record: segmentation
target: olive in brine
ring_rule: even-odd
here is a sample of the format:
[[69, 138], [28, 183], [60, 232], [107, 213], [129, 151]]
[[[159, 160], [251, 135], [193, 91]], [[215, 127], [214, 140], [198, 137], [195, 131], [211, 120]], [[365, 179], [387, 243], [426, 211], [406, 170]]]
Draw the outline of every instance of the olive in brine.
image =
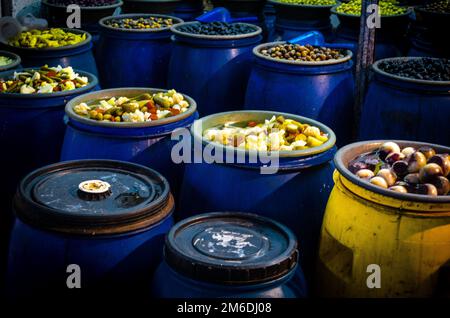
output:
[[432, 148], [428, 146], [425, 146], [421, 147], [417, 150], [420, 152], [425, 156], [427, 160], [436, 154], [435, 150]]
[[389, 164], [389, 165], [393, 165], [396, 162], [405, 158], [405, 155], [400, 152], [392, 152], [394, 153], [390, 153], [385, 159], [385, 162]]
[[412, 174], [408, 174], [404, 177], [404, 181], [408, 183], [409, 184], [416, 184], [420, 183], [419, 176], [419, 174], [417, 173], [410, 173]]
[[356, 174], [359, 170], [366, 169], [368, 168], [368, 165], [366, 163], [356, 160], [354, 160], [349, 163], [348, 168], [352, 173]]
[[414, 190], [415, 193], [418, 194], [428, 195], [433, 196], [437, 196], [438, 194], [437, 188], [432, 184], [427, 183], [425, 184], [419, 184], [415, 185]]
[[447, 154], [436, 154], [428, 160], [428, 163], [434, 163], [438, 164], [441, 168], [443, 172], [443, 176], [448, 176], [450, 173], [450, 156]]
[[404, 156], [405, 154], [405, 157], [407, 157], [414, 153], [415, 151], [416, 153], [416, 149], [412, 147], [408, 147], [404, 148], [401, 152]]
[[378, 177], [382, 177], [386, 182], [389, 187], [394, 185], [396, 181], [397, 177], [394, 172], [389, 169], [380, 169], [378, 173], [377, 174]]
[[440, 195], [447, 195], [450, 191], [450, 182], [446, 177], [440, 176], [436, 178], [431, 182], [436, 188], [439, 196]]
[[392, 169], [394, 173], [398, 176], [406, 176], [404, 175], [408, 174], [408, 164], [407, 162], [403, 160], [398, 160], [400, 161], [396, 161], [392, 166]]
[[389, 190], [390, 190], [401, 193], [408, 193], [408, 191], [406, 187], [401, 185], [395, 185], [390, 187], [389, 186]]
[[400, 152], [400, 148], [396, 143], [392, 142], [386, 142], [382, 144], [379, 150], [379, 155], [380, 159], [384, 160], [390, 153], [399, 152]]
[[374, 177], [374, 172], [368, 169], [362, 169], [358, 171], [357, 172], [356, 174], [359, 178], [364, 179], [369, 179], [373, 177]]
[[411, 173], [419, 172], [421, 168], [425, 166], [427, 162], [425, 155], [420, 152], [417, 151], [411, 155], [410, 156], [408, 159], [408, 172]]
[[434, 163], [429, 163], [424, 166], [424, 167], [420, 169], [419, 175], [419, 179], [422, 183], [426, 183], [430, 182], [436, 178], [443, 175], [442, 169], [438, 164]]
[[374, 177], [369, 180], [370, 183], [383, 188], [388, 188], [388, 185], [386, 181], [383, 177], [377, 176]]

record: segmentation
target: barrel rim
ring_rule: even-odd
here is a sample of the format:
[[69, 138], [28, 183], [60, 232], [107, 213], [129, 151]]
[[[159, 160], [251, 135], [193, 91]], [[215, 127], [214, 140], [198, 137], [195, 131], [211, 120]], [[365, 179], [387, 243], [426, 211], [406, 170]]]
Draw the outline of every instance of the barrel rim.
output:
[[[237, 148], [238, 147], [227, 146], [205, 140], [203, 136], [204, 129], [201, 127], [202, 121], [217, 117], [235, 114], [267, 114], [267, 118], [280, 115], [286, 118], [293, 119], [303, 123], [311, 124], [319, 128], [323, 132], [328, 134], [328, 140], [320, 146], [302, 150], [294, 150], [290, 151], [286, 150], [276, 152], [280, 158], [305, 157], [324, 153], [329, 150], [332, 149], [336, 142], [336, 136], [333, 130], [324, 124], [318, 121], [305, 117], [289, 113], [274, 111], [252, 110], [242, 110], [238, 111], [232, 111], [213, 114], [200, 118], [193, 123], [191, 127], [191, 132], [194, 139], [201, 142], [203, 146], [211, 144], [217, 149], [232, 151], [238, 155], [241, 154], [246, 156], [250, 154], [249, 150]], [[257, 151], [258, 155], [261, 151]], [[199, 130], [202, 133], [199, 135]]]
[[[115, 8], [122, 6], [124, 2], [121, 0], [115, 0], [115, 3], [113, 4], [102, 6], [80, 6], [81, 10], [97, 11]], [[64, 9], [68, 8], [67, 7], [67, 5], [62, 5], [50, 3], [49, 0], [41, 0], [43, 4], [47, 6], [52, 7]]]
[[[101, 159], [87, 159], [85, 160], [78, 160], [64, 161], [48, 165], [32, 171], [21, 180], [18, 186], [13, 202], [14, 213], [25, 223], [50, 231], [81, 235], [106, 235], [128, 233], [144, 230], [158, 223], [173, 213], [174, 209], [174, 199], [171, 193], [170, 186], [166, 178], [158, 172], [148, 167], [139, 164], [117, 160]], [[57, 209], [40, 204], [33, 196], [33, 190], [36, 183], [43, 180], [38, 179], [44, 177], [49, 173], [61, 171], [72, 168], [83, 168], [99, 166], [105, 168], [128, 169], [141, 178], [157, 177], [164, 188], [160, 195], [152, 201], [150, 206], [140, 208], [127, 215], [85, 215], [81, 213], [60, 213]]]
[[334, 65], [344, 63], [352, 59], [353, 55], [352, 50], [345, 50], [346, 54], [343, 58], [335, 60], [319, 61], [305, 62], [307, 61], [293, 61], [280, 59], [276, 59], [262, 54], [259, 51], [263, 48], [276, 45], [289, 43], [286, 41], [278, 41], [274, 42], [270, 42], [261, 44], [253, 48], [253, 54], [258, 58], [270, 61], [277, 63], [289, 64], [289, 65], [312, 66], [310, 67], [319, 66]]
[[[141, 13], [143, 14], [135, 13], [130, 13], [128, 14], [122, 14], [115, 16], [111, 16], [105, 17], [99, 20], [99, 24], [102, 28], [120, 33], [124, 32], [125, 33], [154, 33], [164, 31], [169, 31], [172, 26], [185, 22], [180, 18], [171, 15], [155, 14], [149, 14]], [[129, 17], [157, 17], [168, 18], [179, 21], [171, 26], [159, 28], [149, 29], [135, 29], [115, 28], [107, 25], [104, 23], [108, 20], [126, 18]]]
[[[47, 93], [34, 93], [30, 94], [12, 93], [0, 93], [0, 98], [5, 97], [17, 98], [22, 99], [33, 99], [59, 97], [69, 96], [75, 94], [79, 94], [84, 92], [89, 91], [96, 87], [99, 83], [98, 78], [92, 73], [76, 69], [74, 69], [74, 72], [79, 74], [79, 75], [88, 77], [89, 83], [85, 86], [71, 90], [57, 92]], [[19, 70], [11, 70], [0, 73], [0, 75], [11, 75]], [[25, 68], [18, 71], [34, 70], [39, 67], [32, 67], [30, 68]]]
[[21, 64], [21, 59], [19, 55], [15, 54], [15, 53], [4, 50], [0, 50], [0, 56], [5, 56], [10, 58], [14, 61], [6, 65], [0, 66], [0, 72], [4, 72], [16, 67]]
[[82, 102], [89, 100], [87, 98], [93, 95], [99, 95], [105, 97], [97, 97], [103, 99], [128, 95], [132, 92], [119, 94], [128, 90], [133, 92], [148, 93], [166, 92], [170, 90], [166, 89], [137, 87], [125, 87], [123, 88], [118, 88], [106, 89], [88, 93], [75, 97], [68, 102], [65, 107], [65, 113], [69, 118], [87, 125], [91, 126], [115, 128], [143, 128], [160, 126], [180, 121], [195, 114], [197, 109], [197, 105], [194, 99], [186, 94], [180, 93], [188, 101], [190, 106], [186, 112], [166, 118], [144, 122], [114, 122], [98, 121], [82, 117], [74, 112], [73, 107]]
[[359, 178], [348, 169], [344, 157], [346, 153], [352, 150], [359, 149], [352, 157], [350, 160], [359, 155], [377, 148], [382, 144], [386, 142], [394, 142], [399, 145], [410, 146], [417, 148], [423, 146], [428, 146], [445, 153], [450, 153], [450, 147], [424, 142], [418, 142], [403, 140], [369, 140], [349, 144], [339, 149], [336, 154], [334, 160], [335, 165], [340, 174], [350, 181], [350, 182], [371, 192], [403, 201], [409, 201], [425, 203], [434, 203], [439, 204], [446, 203], [450, 203], [450, 195], [440, 196], [432, 196], [419, 194], [401, 193], [379, 187]]
[[[86, 38], [84, 41], [74, 44], [63, 46], [58, 47], [38, 48], [18, 47], [11, 45], [7, 42], [1, 42], [3, 45], [14, 50], [20, 50], [24, 52], [56, 52], [61, 51], [68, 50], [81, 47], [86, 45], [92, 42], [92, 35], [87, 31], [82, 30], [80, 29], [62, 28], [58, 28], [56, 29], [61, 29], [68, 32], [80, 34], [86, 34]], [[53, 29], [51, 28], [46, 28], [49, 29]]]
[[389, 73], [384, 71], [379, 68], [379, 64], [389, 61], [403, 61], [416, 60], [427, 59], [440, 60], [444, 60], [443, 58], [429, 57], [393, 57], [389, 58], [386, 58], [378, 60], [373, 64], [372, 63], [372, 68], [374, 72], [386, 77], [393, 79], [399, 80], [405, 82], [417, 84], [421, 84], [437, 86], [450, 86], [450, 81], [439, 81], [425, 80], [415, 79], [404, 77]]
[[169, 29], [176, 35], [192, 38], [207, 40], [236, 40], [250, 38], [261, 34], [263, 30], [259, 26], [249, 23], [235, 22], [236, 24], [240, 24], [249, 26], [254, 27], [255, 31], [249, 33], [229, 36], [223, 35], [205, 35], [195, 34], [184, 32], [177, 30], [177, 28], [186, 25], [199, 24], [202, 22], [196, 21], [190, 21], [188, 22], [184, 22], [173, 26]]
[[[352, 18], [356, 18], [360, 19], [361, 15], [358, 15], [343, 13], [337, 11], [337, 6], [338, 8], [341, 4], [341, 3], [332, 7], [330, 10], [331, 13], [340, 16]], [[410, 15], [413, 11], [411, 8], [407, 8], [405, 12], [405, 13], [393, 15], [382, 15], [381, 14], [380, 19], [393, 18], [406, 17]]]
[[336, 6], [336, 4], [324, 5], [319, 5], [294, 3], [284, 3], [277, 0], [269, 0], [266, 2], [273, 4], [273, 5], [277, 5], [289, 7], [304, 8], [313, 8], [311, 9], [327, 8], [331, 9], [332, 7]]
[[[299, 244], [295, 235], [288, 227], [273, 219], [252, 213], [232, 211], [225, 211], [223, 212], [214, 212], [204, 213], [186, 218], [174, 225], [166, 235], [164, 250], [164, 259], [172, 270], [176, 272], [194, 279], [214, 283], [221, 283], [225, 285], [252, 285], [266, 282], [288, 276], [296, 269], [299, 264], [298, 256], [299, 252]], [[176, 234], [184, 229], [194, 224], [199, 224], [202, 220], [223, 219], [225, 218], [239, 218], [269, 225], [278, 230], [287, 239], [287, 243], [286, 249], [275, 258], [263, 264], [257, 265], [253, 263], [244, 265], [218, 265], [200, 260], [187, 253], [176, 244]], [[269, 271], [265, 270], [266, 277], [255, 280], [250, 280], [243, 277], [239, 277], [234, 280], [225, 282], [212, 279], [209, 277], [193, 277], [186, 271], [182, 271], [172, 266], [177, 265], [182, 265], [181, 261], [174, 264], [170, 261], [173, 257], [184, 260], [186, 266], [195, 266], [195, 272], [202, 268], [208, 271], [214, 270], [249, 271], [253, 269], [258, 270], [285, 265], [289, 265], [289, 268], [281, 272], [273, 274]]]

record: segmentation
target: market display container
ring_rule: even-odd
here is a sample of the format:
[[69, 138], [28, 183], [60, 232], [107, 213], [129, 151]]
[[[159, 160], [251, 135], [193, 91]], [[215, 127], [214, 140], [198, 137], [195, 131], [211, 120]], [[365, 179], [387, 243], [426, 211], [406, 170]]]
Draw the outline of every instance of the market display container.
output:
[[[119, 11], [123, 4], [122, 0], [116, 0], [115, 2], [109, 5], [96, 6], [88, 7], [80, 5], [81, 28], [91, 33], [93, 36], [97, 34], [99, 30], [98, 23], [99, 20], [105, 17], [110, 16]], [[68, 18], [73, 14], [73, 11], [67, 12], [67, 5], [63, 5], [55, 4], [48, 0], [43, 0], [41, 3], [41, 14], [48, 22], [49, 26], [54, 27], [67, 27]]]
[[[347, 169], [349, 161], [361, 154], [378, 148], [384, 141], [367, 141], [348, 145], [339, 150], [335, 158], [336, 170], [334, 174], [335, 185], [331, 193], [327, 206], [323, 225], [319, 252], [318, 283], [316, 290], [319, 296], [332, 297], [436, 297], [439, 287], [448, 291], [448, 278], [440, 276], [449, 264], [450, 254], [450, 196], [431, 196], [400, 193], [378, 187], [358, 178]], [[379, 265], [381, 273], [381, 288], [368, 288], [367, 282], [369, 275], [374, 273], [373, 266], [369, 273], [367, 267], [372, 264]], [[401, 147], [411, 146], [417, 148], [423, 145], [431, 146], [439, 153], [450, 153], [450, 148], [416, 142], [395, 141]]]
[[[379, 59], [391, 57], [401, 56], [405, 54], [408, 45], [406, 36], [410, 12], [409, 9], [406, 13], [392, 16], [380, 16], [381, 28], [377, 28], [375, 43], [375, 58]], [[358, 43], [360, 24], [360, 16], [341, 13], [336, 11], [336, 7], [332, 7], [331, 13], [336, 15], [339, 21], [339, 25], [335, 31], [335, 36], [333, 42], [338, 43], [350, 43], [355, 45], [355, 49], [358, 45]], [[354, 55], [356, 56], [357, 51], [353, 51]]]
[[181, 2], [183, 0], [123, 0], [124, 3], [121, 10], [125, 13], [142, 13], [163, 14], [173, 14], [177, 7]]
[[359, 134], [359, 139], [364, 140], [378, 138], [389, 138], [426, 141], [446, 145], [450, 144], [449, 124], [450, 120], [450, 81], [426, 81], [406, 78], [384, 72], [378, 66], [384, 61], [398, 61], [415, 58], [402, 58], [386, 59], [375, 62], [372, 67], [374, 75], [369, 87], [362, 110]]
[[159, 92], [165, 90], [148, 88], [121, 88], [100, 91], [83, 95], [69, 102], [66, 107], [67, 118], [66, 122], [67, 126], [60, 160], [89, 159], [111, 159], [128, 161], [137, 163], [147, 166], [160, 172], [167, 178], [175, 195], [178, 193], [178, 189], [181, 182], [184, 169], [184, 164], [175, 164], [171, 157], [172, 148], [177, 141], [171, 139], [171, 133], [176, 129], [189, 127], [198, 116], [196, 102], [188, 96], [184, 95], [190, 106], [187, 111], [176, 116], [166, 118], [148, 122], [137, 123], [125, 122], [111, 122], [91, 120], [80, 116], [74, 112], [73, 107], [81, 103], [101, 98], [107, 98], [124, 96], [131, 97], [141, 94]]
[[164, 251], [164, 261], [156, 271], [152, 288], [153, 296], [161, 298], [296, 298], [306, 296], [306, 284], [298, 262], [298, 247], [294, 234], [284, 226], [267, 218], [250, 214], [225, 212], [204, 214], [187, 219], [175, 225], [167, 236]]
[[184, 21], [191, 21], [203, 14], [204, 10], [204, 5], [203, 0], [182, 0], [177, 6], [174, 12], [174, 16], [178, 17]]
[[12, 62], [6, 65], [2, 66], [0, 66], [0, 72], [5, 72], [11, 70], [15, 70], [19, 68], [21, 68], [21, 57], [16, 54], [6, 51], [4, 51], [0, 50], [0, 56], [4, 56], [9, 58], [13, 61]]
[[34, 67], [47, 64], [48, 65], [60, 65], [64, 67], [71, 66], [76, 69], [91, 73], [96, 76], [98, 75], [96, 63], [92, 51], [92, 37], [88, 32], [76, 29], [69, 29], [63, 28], [64, 31], [80, 34], [86, 33], [86, 40], [77, 44], [64, 46], [53, 48], [45, 48], [41, 49], [31, 48], [21, 48], [12, 46], [6, 43], [1, 43], [1, 47], [18, 55], [21, 57], [21, 65], [25, 68], [30, 67]]
[[322, 33], [327, 41], [331, 41], [333, 38], [332, 27], [330, 17], [331, 16], [330, 9], [334, 6], [332, 5], [324, 6], [283, 3], [276, 0], [269, 0], [276, 10], [275, 33], [276, 40], [288, 40], [296, 37], [310, 31], [318, 31]]
[[443, 30], [448, 29], [450, 13], [432, 12], [426, 10], [421, 6], [414, 7], [414, 21], [411, 29], [420, 28], [420, 32], [417, 34], [412, 34], [410, 39], [411, 43], [411, 47], [408, 56], [418, 56], [441, 57], [450, 57], [450, 49], [447, 41], [443, 40], [442, 35]]
[[108, 20], [127, 18], [151, 17], [172, 18], [175, 24], [183, 21], [175, 17], [162, 15], [148, 14], [126, 14], [117, 16], [104, 18], [99, 22], [100, 28], [100, 38], [97, 49], [98, 65], [101, 83], [103, 88], [127, 87], [158, 87], [165, 88], [167, 84], [167, 76], [168, 68], [172, 47], [172, 43], [170, 38], [172, 34], [169, 28], [145, 29], [120, 29], [109, 26], [105, 24]]
[[318, 62], [303, 62], [280, 60], [265, 56], [260, 53], [261, 49], [286, 42], [274, 42], [259, 45], [253, 49], [254, 59], [252, 71], [248, 83], [245, 104], [246, 110], [256, 107], [260, 109], [287, 112], [318, 120], [331, 127], [336, 134], [338, 145], [343, 145], [351, 141], [353, 113], [353, 102], [354, 80], [352, 70], [352, 53], [348, 50], [346, 57], [339, 60], [333, 60]]
[[[204, 130], [221, 125], [227, 122], [246, 122], [250, 121], [261, 122], [274, 116], [282, 115], [287, 118], [318, 127], [329, 136], [329, 140], [321, 146], [304, 150], [279, 152], [279, 162], [265, 163], [275, 169], [272, 173], [260, 173], [264, 160], [253, 163], [249, 160], [249, 152], [243, 149], [233, 148], [235, 157], [232, 163], [224, 157], [221, 162], [208, 163], [204, 160], [186, 165], [180, 200], [180, 218], [206, 212], [219, 211], [239, 211], [255, 213], [271, 218], [289, 227], [297, 236], [300, 247], [300, 262], [308, 279], [312, 276], [315, 261], [322, 218], [330, 190], [331, 192], [333, 166], [331, 162], [335, 152], [335, 136], [332, 130], [319, 122], [295, 115], [272, 111], [237, 111], [217, 114], [202, 118], [194, 123], [191, 129], [194, 142], [201, 146], [194, 147], [193, 156], [201, 155], [202, 148], [214, 146], [215, 153], [224, 154], [225, 146], [218, 144], [211, 144], [202, 138]], [[246, 162], [237, 161], [239, 157], [244, 157]], [[193, 200], [194, 196], [201, 199]]]
[[[88, 78], [90, 83], [86, 86], [75, 90], [41, 94], [0, 93], [0, 143], [6, 152], [0, 159], [0, 164], [5, 168], [2, 174], [2, 182], [0, 183], [1, 205], [9, 206], [10, 201], [18, 182], [24, 175], [41, 166], [58, 161], [64, 136], [65, 127], [63, 119], [64, 115], [64, 107], [69, 100], [84, 93], [89, 92], [98, 88], [98, 79], [90, 73], [74, 70], [79, 74]], [[15, 71], [0, 72], [0, 78], [9, 78], [13, 76]]]
[[[73, 270], [68, 271], [70, 264], [77, 264], [81, 272], [81, 286], [85, 293], [94, 290], [104, 295], [122, 293], [130, 294], [149, 284], [154, 270], [161, 261], [164, 237], [173, 224], [172, 214], [174, 207], [174, 202], [167, 180], [156, 171], [142, 166], [119, 161], [97, 160], [64, 162], [44, 167], [33, 172], [23, 179], [18, 188], [14, 201], [14, 211], [17, 217], [13, 230], [10, 245], [7, 279], [7, 295], [15, 299], [23, 299], [27, 297], [41, 297], [48, 294], [59, 295], [69, 290], [66, 281]], [[87, 190], [82, 184], [93, 180], [102, 185]]]
[[[174, 44], [169, 65], [168, 86], [193, 97], [198, 104], [199, 112], [202, 116], [223, 111], [243, 108], [247, 83], [251, 67], [251, 51], [254, 46], [261, 42], [262, 38], [260, 28], [254, 25], [255, 31], [251, 33], [233, 36], [199, 35], [178, 31], [176, 26], [172, 27]], [[193, 24], [199, 22], [188, 22], [180, 25]]]

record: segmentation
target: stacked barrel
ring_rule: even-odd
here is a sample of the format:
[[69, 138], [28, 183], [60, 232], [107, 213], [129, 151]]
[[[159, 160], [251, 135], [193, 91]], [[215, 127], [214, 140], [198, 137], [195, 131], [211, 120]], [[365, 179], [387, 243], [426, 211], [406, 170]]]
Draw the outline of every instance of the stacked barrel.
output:
[[[81, 0], [81, 29], [67, 28], [67, 6], [76, 0], [42, 0], [42, 14], [50, 22], [47, 30], [25, 29], [0, 44], [0, 141], [8, 153], [0, 158], [4, 171], [0, 192], [2, 277], [5, 294], [13, 299], [65, 294], [68, 265], [80, 266], [87, 293], [111, 295], [120, 292], [166, 298], [231, 297], [254, 298], [326, 296], [335, 297], [427, 297], [446, 293], [450, 243], [450, 64], [446, 50], [435, 37], [436, 31], [448, 25], [449, 7], [445, 0], [418, 5], [405, 1], [381, 1], [372, 73], [359, 120], [354, 112], [354, 76], [362, 1], [308, 0], [237, 0], [208, 2], [192, 0]], [[382, 268], [382, 288], [370, 288], [367, 284], [368, 268]]]

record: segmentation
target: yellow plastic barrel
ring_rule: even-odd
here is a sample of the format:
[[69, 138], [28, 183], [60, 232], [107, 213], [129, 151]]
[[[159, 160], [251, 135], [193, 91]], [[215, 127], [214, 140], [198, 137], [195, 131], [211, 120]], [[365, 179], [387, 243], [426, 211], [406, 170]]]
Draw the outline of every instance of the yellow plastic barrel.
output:
[[[316, 284], [316, 293], [323, 297], [429, 297], [439, 295], [449, 296], [450, 244], [450, 195], [434, 197], [423, 195], [399, 193], [378, 187], [356, 177], [347, 168], [349, 161], [358, 155], [378, 148], [385, 141], [371, 141], [351, 144], [340, 149], [335, 157], [334, 187], [328, 201], [321, 233]], [[450, 153], [450, 148], [436, 145], [404, 141], [396, 141], [402, 148], [406, 146], [419, 147], [423, 145], [431, 146], [439, 153]]]

